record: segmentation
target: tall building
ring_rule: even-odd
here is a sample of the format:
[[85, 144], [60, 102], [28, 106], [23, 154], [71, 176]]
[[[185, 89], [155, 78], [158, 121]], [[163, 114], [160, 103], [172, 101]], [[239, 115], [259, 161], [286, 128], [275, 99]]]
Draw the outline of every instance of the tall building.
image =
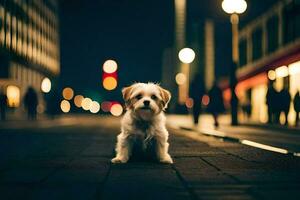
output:
[[[241, 103], [246, 102], [251, 102], [252, 108], [252, 121], [267, 122], [268, 118], [267, 114], [266, 95], [268, 83], [272, 79], [276, 90], [279, 91], [284, 87], [288, 88], [292, 98], [298, 89], [300, 90], [300, 0], [284, 0], [275, 2], [274, 6], [255, 19], [240, 30], [239, 39], [239, 67], [237, 71], [238, 82], [236, 91]], [[293, 125], [295, 117], [295, 112], [291, 102], [288, 119], [289, 123]], [[228, 88], [224, 93], [228, 100], [229, 92]], [[284, 116], [281, 114], [281, 122], [285, 121]]]
[[39, 94], [42, 103], [41, 92], [41, 82], [46, 77], [51, 79], [58, 75], [60, 71], [59, 33], [58, 4], [58, 0], [0, 0], [0, 82], [0, 86], [7, 94], [9, 98], [9, 107], [20, 107], [24, 94], [29, 86], [32, 86]]

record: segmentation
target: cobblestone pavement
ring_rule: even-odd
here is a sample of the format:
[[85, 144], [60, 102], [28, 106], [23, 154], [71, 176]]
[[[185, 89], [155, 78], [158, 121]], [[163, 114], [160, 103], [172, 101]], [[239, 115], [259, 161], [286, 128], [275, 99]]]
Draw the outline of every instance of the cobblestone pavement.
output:
[[109, 164], [112, 157], [116, 134], [119, 132], [119, 123], [116, 118], [102, 117], [77, 117], [73, 119], [76, 123], [61, 124], [54, 122], [48, 122], [46, 128], [41, 127], [35, 128], [31, 127], [14, 129], [12, 128], [0, 129], [0, 199], [40, 199], [44, 200], [51, 199], [77, 200], [102, 199], [207, 199], [300, 199], [299, 189], [300, 185], [300, 158], [275, 153], [246, 146], [236, 143], [224, 142], [211, 137], [200, 135], [196, 141], [183, 136], [182, 133], [189, 135], [189, 131], [170, 129], [170, 153], [176, 162], [172, 165], [166, 165], [148, 161], [134, 161], [127, 164]]

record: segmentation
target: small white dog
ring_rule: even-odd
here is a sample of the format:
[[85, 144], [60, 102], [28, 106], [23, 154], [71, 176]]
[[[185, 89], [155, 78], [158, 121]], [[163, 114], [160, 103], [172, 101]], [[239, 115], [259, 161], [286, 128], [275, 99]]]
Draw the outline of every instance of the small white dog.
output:
[[169, 135], [165, 125], [166, 117], [165, 119], [164, 111], [170, 100], [171, 96], [170, 92], [162, 88], [158, 84], [150, 83], [136, 83], [128, 87], [125, 87], [122, 91], [123, 97], [125, 101], [126, 109], [127, 110], [121, 122], [121, 133], [117, 136], [116, 153], [116, 157], [111, 160], [112, 163], [126, 163], [129, 159], [131, 155], [134, 143], [138, 142], [142, 142], [142, 149], [145, 150], [149, 145], [151, 141], [155, 141], [155, 150], [158, 160], [163, 163], [173, 163], [172, 159], [168, 152], [169, 145], [168, 140]]

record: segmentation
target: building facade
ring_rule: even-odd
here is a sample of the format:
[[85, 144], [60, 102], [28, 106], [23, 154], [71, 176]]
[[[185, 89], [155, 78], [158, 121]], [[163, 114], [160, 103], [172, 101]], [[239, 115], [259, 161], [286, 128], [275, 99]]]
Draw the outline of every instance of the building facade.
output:
[[[296, 0], [283, 0], [281, 1], [276, 1], [274, 5], [262, 15], [258, 17], [241, 29], [239, 35], [239, 67], [237, 71], [238, 82], [236, 92], [239, 98], [241, 105], [246, 104], [251, 104], [251, 118], [253, 121], [268, 122], [266, 99], [266, 95], [269, 81], [274, 81], [275, 90], [279, 91], [287, 87], [292, 98], [300, 88], [300, 1]], [[291, 102], [288, 118], [289, 124], [294, 124], [295, 112]], [[228, 100], [230, 92], [228, 88], [225, 92], [225, 96]], [[286, 120], [282, 114], [280, 120], [282, 124]]]
[[59, 34], [58, 0], [0, 0], [0, 85], [3, 91], [7, 93], [10, 107], [20, 107], [24, 95], [29, 86], [33, 87], [38, 93], [42, 103], [41, 86], [42, 80], [46, 77], [51, 79], [59, 75], [60, 69]]

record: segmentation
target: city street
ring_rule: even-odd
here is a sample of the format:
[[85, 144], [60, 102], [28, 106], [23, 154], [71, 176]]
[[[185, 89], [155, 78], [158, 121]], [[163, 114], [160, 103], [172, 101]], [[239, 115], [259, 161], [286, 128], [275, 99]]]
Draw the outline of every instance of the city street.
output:
[[[210, 137], [191, 130], [177, 129], [174, 124], [178, 124], [173, 116], [172, 121], [168, 121], [170, 136], [170, 153], [174, 160], [174, 165], [167, 165], [145, 160], [137, 160], [124, 164], [110, 164], [110, 160], [114, 155], [114, 148], [116, 136], [119, 132], [119, 118], [105, 116], [79, 115], [72, 115], [53, 120], [46, 119], [36, 122], [23, 121], [0, 124], [0, 199], [4, 200], [23, 199], [56, 199], [81, 199], [86, 200], [95, 199], [223, 199], [233, 200], [238, 199], [300, 199], [299, 189], [300, 185], [300, 157], [272, 152], [233, 142], [223, 141], [214, 137]], [[294, 149], [299, 149], [300, 141], [293, 141]], [[185, 136], [197, 133], [197, 138], [193, 139]]]

